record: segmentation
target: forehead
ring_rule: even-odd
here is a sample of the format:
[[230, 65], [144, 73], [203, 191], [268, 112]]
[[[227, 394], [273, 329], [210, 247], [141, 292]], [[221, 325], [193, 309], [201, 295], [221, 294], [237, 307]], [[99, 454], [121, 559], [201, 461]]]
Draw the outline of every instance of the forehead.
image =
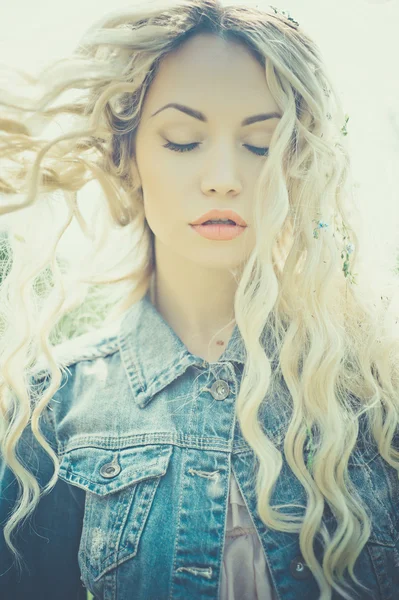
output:
[[[201, 34], [192, 38], [179, 48], [162, 59], [157, 73], [149, 89], [143, 109], [142, 119], [146, 120], [150, 115], [166, 103], [179, 102], [204, 111], [212, 119], [212, 113], [220, 117], [226, 110], [235, 112], [235, 122], [238, 114], [244, 116], [257, 112], [268, 111], [278, 111], [279, 108], [272, 97], [265, 78], [265, 70], [244, 45], [238, 42], [223, 40], [211, 34]], [[164, 115], [173, 114], [173, 111], [165, 111]]]

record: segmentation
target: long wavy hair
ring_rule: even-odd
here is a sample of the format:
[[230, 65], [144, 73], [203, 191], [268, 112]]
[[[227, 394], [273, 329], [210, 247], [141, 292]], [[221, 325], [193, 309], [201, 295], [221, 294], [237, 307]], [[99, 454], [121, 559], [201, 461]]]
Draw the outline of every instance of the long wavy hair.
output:
[[[345, 115], [317, 45], [285, 11], [237, 5], [224, 6], [217, 0], [146, 1], [129, 9], [108, 15], [89, 29], [71, 57], [51, 64], [36, 77], [19, 72], [23, 93], [8, 86], [0, 92], [0, 150], [0, 194], [24, 198], [0, 206], [1, 215], [46, 205], [57, 211], [67, 208], [63, 226], [49, 233], [40, 246], [37, 227], [9, 237], [9, 259], [1, 262], [0, 315], [1, 319], [0, 364], [1, 454], [19, 482], [21, 493], [4, 530], [6, 542], [20, 567], [21, 556], [11, 538], [12, 531], [33, 511], [43, 494], [51, 492], [57, 480], [59, 459], [38, 427], [42, 412], [61, 385], [63, 366], [56, 352], [60, 343], [115, 321], [148, 292], [154, 270], [154, 236], [145, 218], [142, 189], [135, 166], [135, 136], [145, 98], [163, 58], [191, 37], [204, 32], [245, 45], [263, 69], [268, 86], [282, 114], [256, 185], [253, 214], [257, 243], [243, 269], [234, 298], [235, 319], [248, 353], [235, 409], [242, 433], [259, 461], [255, 481], [258, 514], [266, 526], [279, 531], [298, 533], [301, 552], [319, 585], [322, 600], [331, 599], [332, 588], [349, 600], [351, 587], [344, 579], [345, 568], [357, 584], [353, 568], [372, 531], [366, 507], [348, 482], [348, 461], [358, 439], [360, 417], [364, 415], [366, 429], [385, 461], [399, 473], [399, 454], [393, 443], [398, 426], [399, 404], [399, 335], [394, 326], [398, 318], [380, 273], [359, 260], [359, 229], [361, 216], [356, 208], [350, 183], [350, 160], [346, 142]], [[283, 462], [282, 453], [266, 435], [258, 414], [278, 372], [284, 378], [292, 399], [292, 415], [284, 440], [284, 454], [289, 466], [306, 491], [307, 507], [303, 518], [285, 514], [269, 504]], [[105, 227], [97, 238], [83, 216], [76, 195], [90, 181], [100, 183], [108, 225], [129, 237], [128, 267], [120, 272], [119, 263], [106, 267], [98, 258], [108, 239]], [[16, 459], [16, 445], [27, 425], [54, 463], [54, 475], [42, 491], [33, 475]], [[84, 233], [94, 244], [91, 260], [62, 262], [56, 254], [60, 240], [74, 217]], [[48, 369], [49, 387], [40, 394], [31, 377], [42, 359]], [[261, 339], [267, 325], [273, 334], [278, 365], [276, 372]], [[326, 502], [336, 518], [337, 527], [332, 537], [321, 525]], [[322, 566], [312, 550], [315, 536], [321, 531], [325, 549]], [[313, 441], [313, 464], [304, 460], [309, 441]], [[45, 137], [48, 125], [56, 124], [57, 136]], [[64, 119], [68, 126], [60, 135], [59, 120]], [[398, 283], [392, 274], [391, 287]]]

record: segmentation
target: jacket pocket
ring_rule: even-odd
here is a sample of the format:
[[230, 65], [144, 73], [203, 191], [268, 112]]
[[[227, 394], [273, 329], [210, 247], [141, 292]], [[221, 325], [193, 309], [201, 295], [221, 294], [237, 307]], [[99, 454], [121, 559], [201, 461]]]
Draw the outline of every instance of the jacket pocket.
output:
[[374, 518], [371, 535], [366, 545], [374, 571], [377, 577], [381, 600], [394, 600], [397, 596], [397, 592], [399, 585], [399, 556], [398, 552], [399, 544], [398, 515], [397, 509], [398, 505], [397, 498], [398, 483], [396, 470], [386, 463], [380, 455], [375, 461], [376, 465], [369, 479], [370, 485], [369, 507], [373, 507], [372, 502], [375, 502], [376, 507], [373, 512]]
[[[370, 518], [371, 529], [369, 537], [358, 557], [354, 567], [354, 573], [361, 583], [366, 586], [367, 591], [357, 587], [348, 577], [347, 581], [356, 591], [362, 600], [394, 600], [399, 581], [399, 565], [396, 547], [399, 542], [399, 532], [396, 525], [396, 514], [397, 510], [394, 502], [393, 489], [388, 480], [386, 464], [379, 452], [370, 446], [356, 453], [349, 465], [348, 472], [350, 480]], [[329, 510], [326, 522], [331, 534], [336, 529], [336, 521]]]
[[399, 569], [398, 554], [393, 541], [385, 541], [381, 543], [369, 540], [366, 546], [375, 575], [377, 579], [378, 585], [379, 596], [375, 595], [373, 598], [381, 598], [381, 600], [395, 600], [399, 582]]
[[69, 483], [86, 490], [83, 525], [78, 558], [83, 577], [94, 582], [122, 562], [137, 555], [141, 535], [147, 521], [161, 477], [166, 473], [173, 449], [173, 445], [149, 444], [115, 450], [102, 447], [82, 447], [73, 449], [65, 453], [60, 464], [59, 477]]

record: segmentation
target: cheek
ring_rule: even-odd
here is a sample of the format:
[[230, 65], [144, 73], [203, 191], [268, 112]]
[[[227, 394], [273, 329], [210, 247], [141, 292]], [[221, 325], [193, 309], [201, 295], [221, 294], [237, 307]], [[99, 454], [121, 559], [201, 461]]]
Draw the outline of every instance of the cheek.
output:
[[148, 224], [156, 235], [163, 233], [171, 235], [179, 230], [179, 226], [190, 220], [190, 210], [188, 200], [184, 192], [183, 172], [175, 167], [163, 165], [159, 168], [156, 162], [152, 162], [152, 168], [143, 173], [142, 180], [144, 203], [144, 207]]
[[175, 197], [178, 193], [178, 189], [182, 190], [184, 172], [181, 167], [166, 158], [158, 152], [152, 152], [152, 156], [151, 160], [145, 160], [142, 165], [142, 183], [144, 191], [151, 199], [151, 203], [157, 202], [161, 203], [164, 197], [170, 196]]
[[183, 219], [181, 205], [178, 198], [167, 189], [156, 184], [151, 184], [151, 190], [147, 189], [144, 193], [144, 208], [147, 221], [154, 235], [165, 241], [177, 235]]

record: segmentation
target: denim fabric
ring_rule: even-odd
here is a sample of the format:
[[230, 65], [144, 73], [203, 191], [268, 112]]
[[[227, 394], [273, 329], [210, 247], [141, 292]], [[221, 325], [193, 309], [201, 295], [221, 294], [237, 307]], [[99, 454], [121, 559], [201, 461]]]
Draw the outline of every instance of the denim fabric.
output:
[[[57, 350], [67, 368], [60, 388], [50, 402], [41, 421], [42, 430], [61, 460], [58, 483], [43, 499], [14, 539], [30, 569], [18, 580], [2, 536], [0, 540], [0, 596], [2, 600], [85, 600], [87, 587], [97, 600], [217, 600], [219, 596], [230, 475], [232, 469], [259, 537], [279, 600], [319, 600], [319, 587], [301, 554], [298, 535], [271, 530], [259, 519], [251, 476], [256, 467], [255, 456], [243, 437], [234, 412], [246, 351], [237, 327], [219, 361], [210, 364], [189, 351], [151, 303], [148, 295], [128, 310], [112, 331], [105, 329], [61, 345]], [[353, 597], [362, 600], [393, 600], [399, 596], [399, 484], [396, 471], [383, 460], [376, 447], [361, 432], [347, 470], [354, 491], [364, 502], [373, 521], [370, 539], [356, 561], [354, 573], [370, 592], [353, 587]], [[282, 445], [292, 411], [289, 392], [283, 381], [266, 397], [259, 414], [265, 433], [282, 451], [282, 470], [271, 497], [271, 505], [287, 505], [285, 513], [304, 517], [307, 495], [287, 463]], [[52, 475], [52, 464], [27, 427], [18, 447], [18, 455], [44, 486]], [[3, 524], [16, 499], [18, 487], [10, 471], [0, 464], [0, 519]], [[323, 518], [325, 528], [332, 533], [337, 523], [326, 502]], [[322, 536], [318, 534], [313, 550], [321, 564], [323, 557]], [[38, 385], [47, 381], [45, 369], [35, 375]], [[342, 597], [333, 592], [333, 600]]]

